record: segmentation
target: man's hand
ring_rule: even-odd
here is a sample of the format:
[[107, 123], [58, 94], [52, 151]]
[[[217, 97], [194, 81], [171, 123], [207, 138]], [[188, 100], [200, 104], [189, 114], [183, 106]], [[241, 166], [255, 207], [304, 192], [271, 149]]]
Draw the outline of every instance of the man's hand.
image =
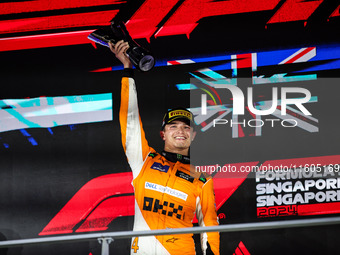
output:
[[126, 54], [126, 51], [129, 47], [128, 42], [124, 42], [123, 40], [119, 41], [114, 45], [112, 42], [109, 42], [109, 45], [110, 49], [115, 55], [122, 63], [124, 66], [124, 68], [132, 68], [132, 64], [130, 60]]

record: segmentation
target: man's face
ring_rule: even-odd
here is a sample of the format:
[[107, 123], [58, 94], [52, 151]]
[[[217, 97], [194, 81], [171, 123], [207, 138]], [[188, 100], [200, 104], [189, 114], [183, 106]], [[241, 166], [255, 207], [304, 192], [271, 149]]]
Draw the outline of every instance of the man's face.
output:
[[168, 152], [182, 153], [188, 150], [192, 141], [194, 138], [196, 134], [197, 133], [193, 131], [193, 127], [192, 127], [184, 122], [179, 120], [175, 120], [165, 126], [163, 131], [161, 131], [161, 135], [165, 143], [165, 150], [170, 151]]

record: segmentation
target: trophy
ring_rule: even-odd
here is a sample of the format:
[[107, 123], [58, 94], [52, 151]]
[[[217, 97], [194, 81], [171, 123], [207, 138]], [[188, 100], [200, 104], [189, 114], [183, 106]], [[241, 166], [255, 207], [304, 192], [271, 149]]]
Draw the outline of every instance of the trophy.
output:
[[126, 54], [129, 58], [135, 67], [142, 71], [148, 71], [152, 69], [155, 63], [154, 57], [145, 49], [136, 43], [132, 38], [126, 28], [124, 23], [121, 21], [113, 19], [110, 26], [103, 27], [96, 30], [89, 35], [88, 38], [93, 41], [104, 46], [109, 47], [109, 42], [112, 42], [114, 44], [121, 40], [128, 42], [129, 46], [126, 52]]

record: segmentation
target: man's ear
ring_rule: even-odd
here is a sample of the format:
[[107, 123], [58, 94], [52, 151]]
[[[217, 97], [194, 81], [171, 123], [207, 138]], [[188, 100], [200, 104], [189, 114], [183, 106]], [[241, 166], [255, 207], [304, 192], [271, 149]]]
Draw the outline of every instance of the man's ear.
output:
[[160, 135], [163, 141], [164, 139], [165, 141], [164, 135], [164, 131], [160, 131]]
[[196, 131], [193, 131], [191, 139], [191, 141], [193, 141], [196, 135]]

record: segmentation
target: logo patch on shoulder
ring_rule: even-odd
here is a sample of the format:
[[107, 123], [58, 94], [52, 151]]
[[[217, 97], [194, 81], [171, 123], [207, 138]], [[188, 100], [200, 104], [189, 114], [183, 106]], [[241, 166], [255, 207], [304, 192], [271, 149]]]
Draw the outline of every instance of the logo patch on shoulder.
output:
[[158, 154], [156, 153], [150, 153], [147, 155], [153, 158]]
[[200, 178], [198, 179], [204, 183], [206, 183], [207, 180], [203, 174], [201, 174]]
[[162, 172], [167, 173], [168, 169], [169, 171], [170, 166], [166, 165], [162, 165], [161, 163], [156, 162], [155, 161], [151, 167], [151, 169], [154, 169]]

